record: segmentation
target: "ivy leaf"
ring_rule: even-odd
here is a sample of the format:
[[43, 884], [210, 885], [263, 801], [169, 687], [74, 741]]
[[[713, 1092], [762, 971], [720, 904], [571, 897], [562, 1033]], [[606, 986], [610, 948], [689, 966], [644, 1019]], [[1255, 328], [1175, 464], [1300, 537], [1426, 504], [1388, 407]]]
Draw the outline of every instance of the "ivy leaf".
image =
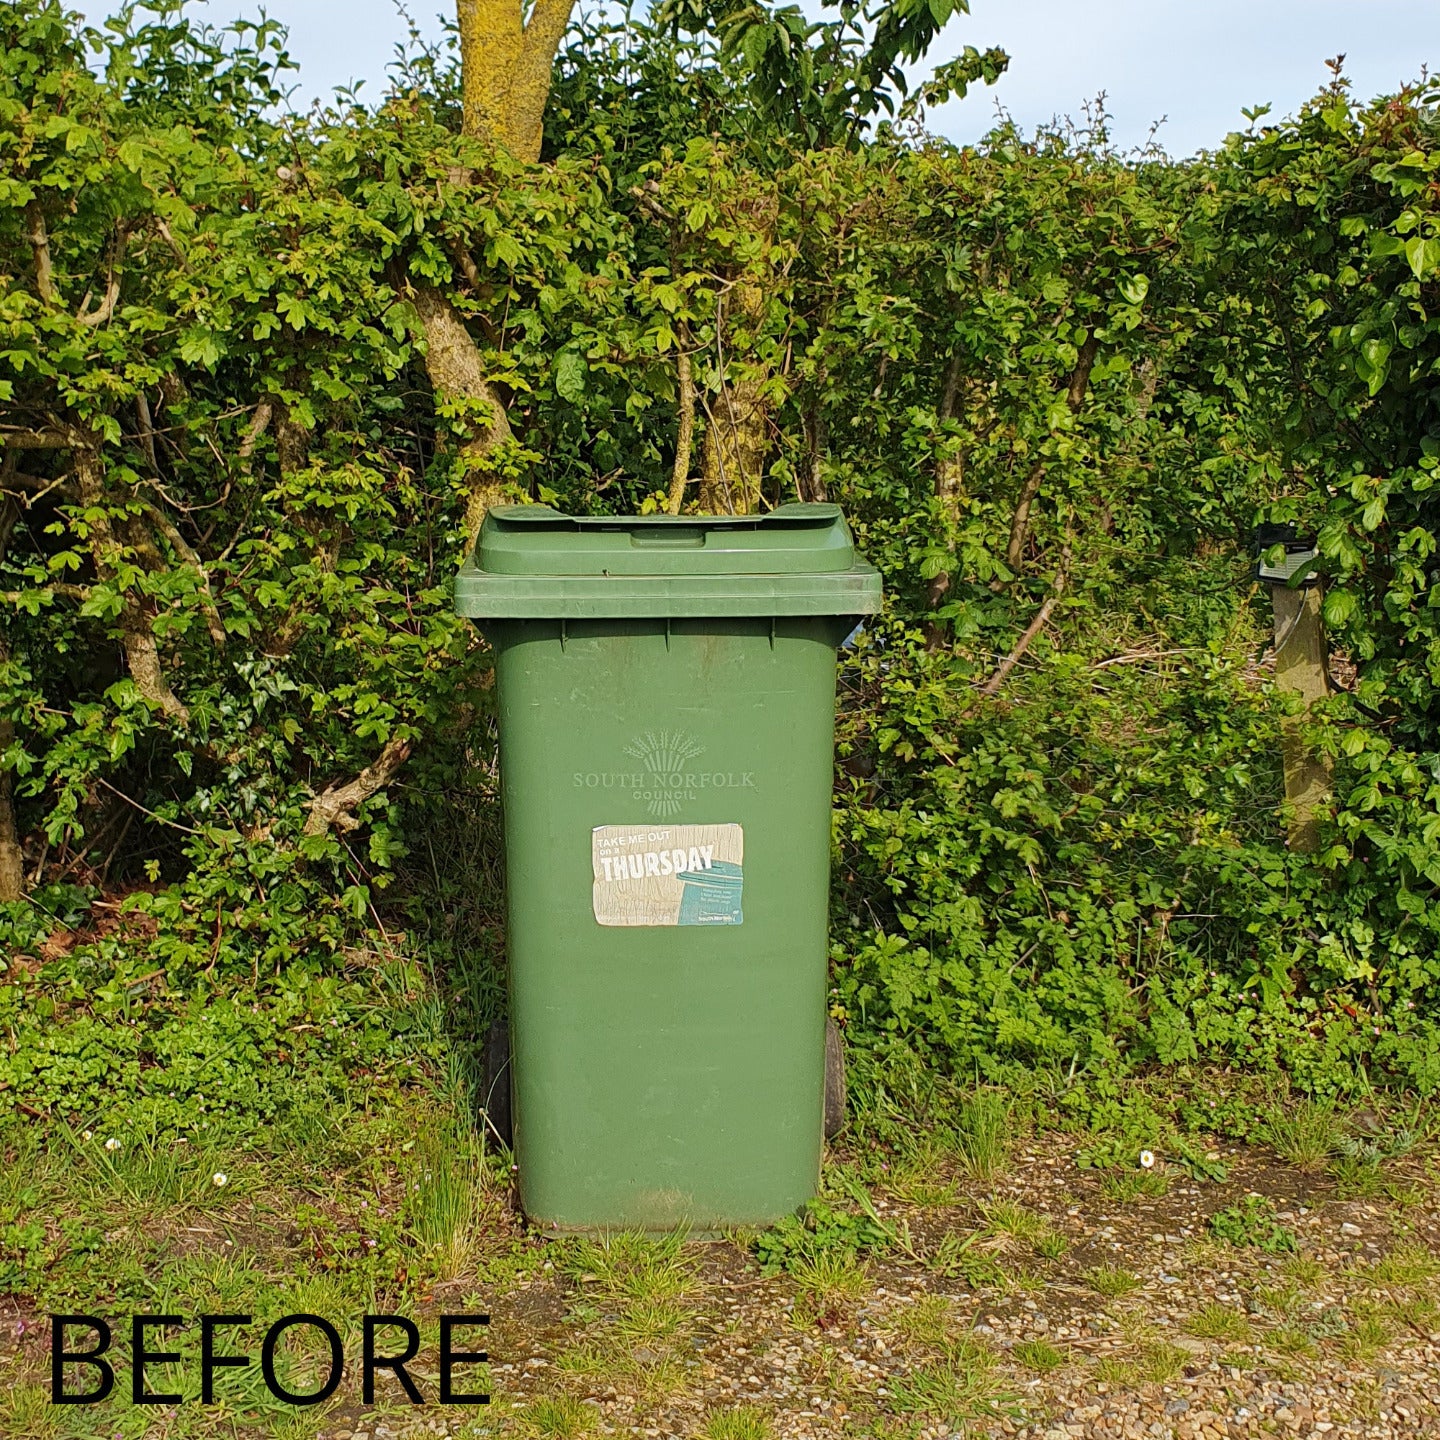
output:
[[583, 398], [586, 388], [588, 369], [585, 359], [574, 350], [565, 350], [558, 355], [555, 363], [554, 380], [556, 392], [564, 399], [576, 404]]
[[1405, 243], [1405, 255], [1417, 280], [1423, 280], [1434, 269], [1440, 266], [1440, 241], [1415, 237]]

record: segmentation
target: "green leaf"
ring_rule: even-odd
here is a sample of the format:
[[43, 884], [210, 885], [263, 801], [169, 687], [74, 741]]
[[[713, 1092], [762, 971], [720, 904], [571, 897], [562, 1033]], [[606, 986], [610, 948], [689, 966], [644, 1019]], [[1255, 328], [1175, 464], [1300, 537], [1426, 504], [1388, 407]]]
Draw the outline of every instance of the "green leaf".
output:
[[588, 367], [583, 356], [572, 350], [564, 350], [556, 357], [554, 381], [556, 391], [562, 398], [577, 404], [585, 395]]
[[1142, 273], [1126, 278], [1120, 282], [1119, 289], [1121, 294], [1128, 304], [1136, 306], [1142, 304], [1148, 295], [1149, 287], [1149, 278]]
[[1343, 627], [1357, 610], [1357, 603], [1354, 592], [1343, 589], [1334, 589], [1326, 595], [1323, 606], [1323, 616], [1327, 625], [1337, 629]]

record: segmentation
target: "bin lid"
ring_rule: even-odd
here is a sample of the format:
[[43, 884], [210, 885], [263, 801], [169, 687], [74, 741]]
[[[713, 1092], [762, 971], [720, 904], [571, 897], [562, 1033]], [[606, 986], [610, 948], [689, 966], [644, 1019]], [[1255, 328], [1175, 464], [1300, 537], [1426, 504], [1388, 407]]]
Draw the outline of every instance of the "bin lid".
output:
[[456, 579], [456, 611], [466, 617], [547, 619], [815, 615], [863, 616], [880, 610], [881, 587], [878, 572], [858, 556], [838, 505], [796, 502], [757, 516], [571, 516], [544, 505], [498, 505], [487, 513], [475, 550]]

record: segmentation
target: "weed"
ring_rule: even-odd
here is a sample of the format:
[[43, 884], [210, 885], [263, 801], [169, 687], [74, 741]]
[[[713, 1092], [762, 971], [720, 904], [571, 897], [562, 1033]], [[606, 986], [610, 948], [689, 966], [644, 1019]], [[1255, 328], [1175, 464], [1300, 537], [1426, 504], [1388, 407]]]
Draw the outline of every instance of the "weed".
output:
[[1139, 1288], [1143, 1283], [1139, 1277], [1122, 1268], [1107, 1266], [1089, 1268], [1084, 1272], [1082, 1277], [1089, 1286], [1099, 1294], [1107, 1298], [1116, 1298], [1126, 1295]]
[[1403, 1298], [1392, 1298], [1385, 1304], [1384, 1313], [1409, 1329], [1425, 1334], [1431, 1334], [1437, 1330], [1437, 1318], [1440, 1314], [1440, 1308], [1428, 1294], [1422, 1294]]
[[980, 1231], [964, 1237], [952, 1231], [943, 1237], [928, 1261], [930, 1268], [937, 1274], [947, 1278], [961, 1278], [973, 1289], [989, 1286], [1004, 1289], [1009, 1287], [1010, 1279], [991, 1249], [980, 1242], [985, 1238]]
[[1033, 1340], [1016, 1344], [1011, 1353], [1019, 1363], [1038, 1373], [1047, 1373], [1063, 1365], [1066, 1360], [1065, 1354], [1045, 1340]]
[[1303, 1311], [1308, 1303], [1304, 1290], [1293, 1282], [1279, 1285], [1257, 1287], [1253, 1295], [1254, 1303], [1258, 1310], [1272, 1317], [1293, 1318]]
[[1336, 1161], [1328, 1169], [1335, 1181], [1337, 1197], [1343, 1200], [1374, 1198], [1383, 1192], [1384, 1178], [1378, 1162], [1371, 1159], [1362, 1159], [1346, 1156]]
[[1067, 1251], [1069, 1242], [1063, 1234], [1054, 1230], [1049, 1230], [1032, 1240], [1032, 1247], [1037, 1255], [1043, 1258], [1052, 1260], [1057, 1259]]
[[1358, 1361], [1367, 1361], [1390, 1343], [1393, 1337], [1381, 1314], [1376, 1312], [1369, 1312], [1357, 1317], [1346, 1332], [1341, 1335], [1338, 1340], [1340, 1350], [1347, 1358]]
[[1343, 1134], [1339, 1119], [1331, 1105], [1306, 1099], [1288, 1107], [1276, 1107], [1271, 1110], [1262, 1128], [1262, 1136], [1280, 1158], [1297, 1167], [1309, 1170], [1318, 1169], [1340, 1150]]
[[813, 1200], [807, 1207], [802, 1217], [789, 1216], [754, 1238], [753, 1247], [763, 1273], [770, 1276], [784, 1270], [794, 1273], [801, 1264], [812, 1264], [824, 1256], [846, 1255], [853, 1262], [858, 1256], [883, 1252], [895, 1242], [894, 1232], [868, 1215], [848, 1213], [823, 1200]]
[[1274, 1203], [1268, 1198], [1252, 1193], [1237, 1205], [1226, 1208], [1212, 1215], [1209, 1224], [1211, 1234], [1216, 1238], [1238, 1248], [1250, 1247], [1277, 1254], [1296, 1250], [1297, 1245], [1296, 1235], [1276, 1220]]
[[1382, 1187], [1384, 1193], [1391, 1202], [1401, 1209], [1411, 1209], [1424, 1204], [1428, 1196], [1426, 1190], [1421, 1186], [1401, 1181], [1385, 1181]]
[[721, 1409], [713, 1409], [707, 1415], [700, 1433], [704, 1440], [772, 1440], [774, 1432], [769, 1416], [757, 1406], [740, 1405]]
[[1278, 1327], [1267, 1336], [1267, 1345], [1277, 1353], [1285, 1356], [1306, 1358], [1313, 1357], [1317, 1352], [1313, 1339], [1302, 1329], [1293, 1325]]
[[1217, 1303], [1209, 1303], [1200, 1308], [1186, 1323], [1184, 1327], [1188, 1333], [1198, 1338], [1245, 1344], [1251, 1337], [1250, 1326], [1244, 1315], [1230, 1307]]

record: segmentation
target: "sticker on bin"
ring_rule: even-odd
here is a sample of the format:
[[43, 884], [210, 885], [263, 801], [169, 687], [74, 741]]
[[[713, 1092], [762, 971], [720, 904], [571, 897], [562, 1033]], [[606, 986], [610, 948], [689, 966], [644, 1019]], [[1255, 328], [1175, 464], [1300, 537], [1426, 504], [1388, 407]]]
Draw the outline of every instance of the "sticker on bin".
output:
[[742, 923], [743, 827], [737, 823], [705, 825], [645, 826], [599, 826], [592, 831], [593, 909], [596, 920], [603, 926], [648, 926], [735, 925]]

